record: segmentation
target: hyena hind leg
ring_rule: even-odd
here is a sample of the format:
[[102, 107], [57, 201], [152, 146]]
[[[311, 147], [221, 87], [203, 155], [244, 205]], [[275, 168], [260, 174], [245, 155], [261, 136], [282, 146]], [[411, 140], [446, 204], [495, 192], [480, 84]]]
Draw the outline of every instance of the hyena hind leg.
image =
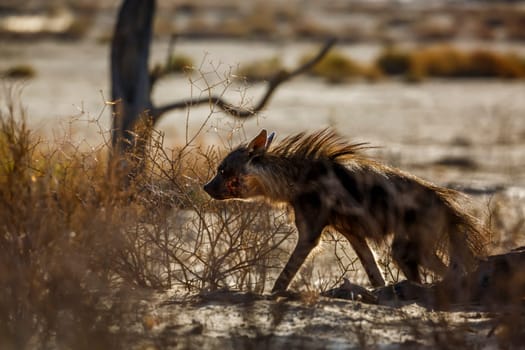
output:
[[392, 257], [394, 261], [398, 267], [403, 273], [407, 279], [414, 282], [421, 283], [421, 280], [419, 272], [420, 259], [419, 258], [419, 244], [415, 243], [403, 238], [399, 238], [395, 237], [391, 247], [392, 253]]
[[364, 238], [349, 234], [345, 232], [345, 236], [349, 241], [351, 245], [359, 259], [373, 287], [381, 287], [385, 285], [385, 282], [376, 260], [368, 244]]
[[447, 274], [449, 270], [447, 265], [443, 261], [436, 253], [435, 251], [429, 251], [431, 252], [422, 253], [421, 258], [421, 266], [425, 268], [443, 279]]
[[442, 261], [435, 252], [428, 252], [430, 253], [424, 255], [422, 263], [423, 267], [427, 268], [433, 272], [440, 276], [444, 276], [447, 273], [448, 269], [447, 265]]

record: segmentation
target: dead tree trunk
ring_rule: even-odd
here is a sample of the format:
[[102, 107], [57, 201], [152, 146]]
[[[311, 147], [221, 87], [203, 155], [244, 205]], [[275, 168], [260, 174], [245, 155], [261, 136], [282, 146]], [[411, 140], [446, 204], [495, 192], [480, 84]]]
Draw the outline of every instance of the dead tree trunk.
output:
[[146, 122], [152, 108], [151, 93], [148, 65], [150, 44], [152, 35], [152, 24], [155, 8], [155, 0], [125, 0], [122, 5], [119, 14], [111, 45], [111, 84], [113, 107], [112, 147], [113, 155], [135, 154], [139, 145], [143, 143], [144, 138], [135, 132], [139, 121]]
[[320, 61], [335, 43], [335, 39], [328, 40], [316, 56], [293, 71], [279, 71], [268, 83], [268, 87], [261, 99], [252, 109], [239, 108], [216, 96], [211, 96], [206, 98], [182, 100], [162, 106], [154, 106], [151, 99], [151, 93], [155, 82], [159, 76], [149, 71], [149, 53], [152, 36], [152, 26], [156, 5], [156, 0], [124, 0], [121, 6], [111, 45], [111, 83], [113, 107], [112, 152], [111, 156], [112, 166], [116, 166], [127, 175], [136, 175], [143, 169], [147, 142], [150, 136], [152, 128], [165, 113], [172, 110], [185, 108], [201, 104], [208, 104], [217, 106], [227, 113], [238, 118], [247, 118], [251, 117], [264, 108], [278, 86], [288, 80], [306, 71]]

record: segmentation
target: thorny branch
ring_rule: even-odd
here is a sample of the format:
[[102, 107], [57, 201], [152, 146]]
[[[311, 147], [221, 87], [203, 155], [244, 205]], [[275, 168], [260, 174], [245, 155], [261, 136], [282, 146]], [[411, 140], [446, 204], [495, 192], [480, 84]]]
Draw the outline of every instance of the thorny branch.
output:
[[251, 109], [240, 108], [234, 106], [220, 97], [213, 96], [195, 99], [191, 98], [162, 106], [153, 108], [151, 112], [153, 119], [153, 123], [156, 123], [164, 113], [172, 110], [181, 109], [202, 104], [209, 104], [217, 106], [227, 113], [238, 118], [247, 118], [252, 116], [264, 108], [278, 86], [287, 81], [309, 70], [315, 65], [326, 55], [336, 42], [336, 38], [330, 38], [323, 46], [316, 56], [297, 68], [291, 71], [282, 70], [275, 74], [273, 78], [268, 83], [268, 87], [266, 92], [258, 103]]

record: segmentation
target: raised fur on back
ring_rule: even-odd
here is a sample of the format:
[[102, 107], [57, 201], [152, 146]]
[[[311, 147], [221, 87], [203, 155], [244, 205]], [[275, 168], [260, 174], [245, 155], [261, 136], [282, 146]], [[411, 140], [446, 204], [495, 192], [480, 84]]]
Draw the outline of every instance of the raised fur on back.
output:
[[364, 156], [361, 152], [367, 145], [349, 143], [329, 128], [309, 134], [301, 133], [286, 138], [275, 146], [271, 147], [274, 134], [267, 136], [265, 129], [248, 144], [240, 146], [228, 154], [218, 167], [217, 175], [203, 188], [215, 199], [227, 199], [263, 197], [270, 201], [288, 203], [294, 209], [295, 221], [299, 235], [297, 245], [284, 269], [276, 281], [273, 291], [285, 290], [310, 252], [317, 244], [325, 227], [332, 227], [347, 238], [358, 256], [373, 286], [384, 286], [384, 280], [367, 240], [383, 243], [388, 236], [392, 235], [391, 252], [393, 259], [409, 280], [421, 282], [420, 268], [426, 268], [449, 278], [459, 277], [474, 267], [477, 257], [484, 255], [486, 232], [475, 219], [463, 210], [457, 200], [462, 195], [455, 191], [437, 186], [394, 168], [386, 166]]
[[366, 148], [367, 143], [349, 143], [337, 134], [331, 129], [324, 129], [314, 133], [308, 134], [304, 132], [293, 135], [286, 138], [277, 145], [267, 151], [269, 154], [285, 158], [294, 158], [300, 160], [314, 160], [325, 159], [337, 162], [345, 161], [345, 159], [357, 157], [360, 151]]

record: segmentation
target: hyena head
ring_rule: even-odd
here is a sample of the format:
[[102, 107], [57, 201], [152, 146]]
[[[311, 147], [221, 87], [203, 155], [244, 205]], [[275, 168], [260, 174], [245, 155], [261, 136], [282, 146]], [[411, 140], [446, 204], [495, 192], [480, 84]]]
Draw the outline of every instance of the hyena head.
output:
[[259, 162], [266, 152], [274, 138], [275, 133], [271, 133], [268, 137], [266, 130], [263, 129], [248, 145], [244, 145], [239, 147], [228, 154], [218, 167], [217, 172], [214, 178], [204, 185], [204, 189], [212, 198], [220, 200], [231, 199], [244, 199], [264, 195], [256, 173], [254, 171], [256, 167], [255, 163]]

